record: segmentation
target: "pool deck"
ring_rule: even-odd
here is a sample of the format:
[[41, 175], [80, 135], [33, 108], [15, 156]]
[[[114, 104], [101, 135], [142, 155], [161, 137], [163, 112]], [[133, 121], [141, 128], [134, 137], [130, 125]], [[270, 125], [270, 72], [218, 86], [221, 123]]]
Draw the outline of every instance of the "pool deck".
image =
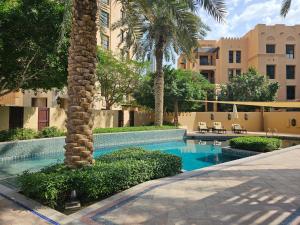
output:
[[[146, 182], [88, 207], [78, 212], [68, 216], [59, 213], [30, 200], [10, 189], [0, 185], [0, 209], [0, 224], [45, 224], [47, 218], [49, 224], [91, 225], [102, 224], [156, 224], [199, 224], [203, 225], [234, 224], [289, 224], [293, 225], [300, 224], [300, 145], [270, 153], [262, 154], [186, 173], [173, 177]], [[29, 209], [24, 209], [25, 205]]]

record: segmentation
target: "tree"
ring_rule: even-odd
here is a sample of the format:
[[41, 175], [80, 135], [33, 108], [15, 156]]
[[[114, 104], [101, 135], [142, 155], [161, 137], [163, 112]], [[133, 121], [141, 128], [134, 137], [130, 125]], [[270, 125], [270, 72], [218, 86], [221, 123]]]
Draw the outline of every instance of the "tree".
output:
[[280, 16], [286, 17], [286, 15], [287, 15], [289, 11], [291, 6], [292, 0], [283, 0], [280, 14], [282, 15]]
[[[212, 90], [214, 90], [214, 85], [212, 84], [199, 73], [187, 70], [179, 70], [173, 69], [169, 67], [164, 67], [165, 82], [164, 83], [164, 94], [165, 107], [166, 111], [174, 111], [174, 120], [176, 124], [178, 121], [178, 111], [193, 111], [199, 109], [201, 103], [194, 102], [189, 100], [203, 100], [207, 97], [207, 93]], [[140, 86], [135, 93], [134, 96], [138, 104], [146, 106], [150, 108], [154, 108], [154, 101], [153, 78], [152, 74], [148, 74], [144, 79]]]
[[0, 14], [1, 20], [0, 24], [1, 28], [0, 37], [0, 97], [14, 91], [21, 89], [50, 89], [54, 87], [61, 88], [66, 84], [67, 76], [67, 56], [68, 40], [60, 41], [60, 31], [64, 13], [64, 5], [61, 1], [45, 0], [3, 0], [0, 4]]
[[186, 0], [182, 1], [172, 0], [137, 0], [133, 1], [125, 0], [117, 0], [122, 3], [125, 16], [120, 19], [120, 21], [115, 24], [115, 28], [122, 28], [126, 34], [124, 41], [124, 52], [133, 51], [137, 58], [143, 59], [151, 57], [154, 55], [156, 60], [156, 71], [154, 80], [155, 96], [155, 125], [161, 126], [163, 121], [164, 89], [163, 59], [169, 60], [174, 52], [178, 53], [183, 52], [190, 57], [192, 49], [198, 45], [198, 40], [204, 37], [209, 28], [201, 21], [196, 12], [200, 5], [218, 20], [223, 20], [225, 11], [223, 0]]
[[104, 98], [106, 103], [106, 109], [110, 110], [112, 106], [116, 103], [122, 103], [124, 96], [127, 96], [133, 93], [139, 83], [141, 77], [140, 73], [142, 72], [144, 68], [142, 63], [139, 63], [133, 60], [122, 58], [118, 59], [110, 52], [102, 49], [98, 49], [97, 58], [98, 58], [97, 71], [97, 79], [100, 84], [101, 94]]
[[221, 87], [221, 92], [219, 96], [219, 100], [230, 101], [272, 101], [276, 100], [276, 95], [279, 88], [279, 82], [270, 82], [265, 76], [258, 73], [256, 69], [250, 67], [247, 72], [237, 76], [232, 77], [229, 82]]
[[97, 12], [97, 0], [73, 0], [72, 5], [72, 27], [69, 52], [68, 65], [68, 91], [69, 101], [67, 113], [67, 133], [65, 149], [65, 163], [68, 167], [73, 168], [81, 167], [86, 165], [90, 165], [94, 163], [93, 154], [93, 137], [92, 133], [93, 123], [93, 102], [95, 91], [96, 58], [97, 44], [96, 34], [97, 30], [96, 20]]

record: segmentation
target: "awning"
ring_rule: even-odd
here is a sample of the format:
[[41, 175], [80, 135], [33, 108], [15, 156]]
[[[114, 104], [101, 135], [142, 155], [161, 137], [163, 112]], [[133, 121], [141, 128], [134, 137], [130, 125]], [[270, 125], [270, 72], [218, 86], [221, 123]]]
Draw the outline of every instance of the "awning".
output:
[[254, 106], [261, 107], [265, 107], [284, 108], [300, 108], [300, 102], [262, 102], [251, 102], [233, 101], [216, 101], [198, 100], [191, 100], [189, 101], [200, 102], [206, 103], [205, 102], [210, 103], [227, 104], [234, 105], [234, 104], [239, 105]]

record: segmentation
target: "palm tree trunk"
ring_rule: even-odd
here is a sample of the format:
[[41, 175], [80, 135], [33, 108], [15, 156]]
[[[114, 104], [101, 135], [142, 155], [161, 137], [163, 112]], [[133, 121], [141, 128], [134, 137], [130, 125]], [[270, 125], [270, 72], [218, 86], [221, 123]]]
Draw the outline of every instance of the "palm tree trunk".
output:
[[162, 126], [163, 124], [163, 113], [164, 107], [163, 109], [164, 103], [164, 82], [163, 63], [163, 50], [164, 46], [163, 37], [161, 36], [157, 44], [156, 49], [155, 55], [156, 59], [156, 75], [154, 81], [155, 101], [155, 125], [158, 126]]
[[68, 66], [68, 90], [69, 102], [67, 114], [67, 133], [65, 149], [65, 163], [68, 167], [75, 168], [93, 164], [94, 163], [93, 154], [93, 137], [92, 133], [93, 123], [93, 99], [95, 92], [96, 49], [97, 45], [96, 35], [97, 29], [96, 23], [97, 0], [73, 0], [72, 13], [72, 21], [71, 44], [69, 51]]

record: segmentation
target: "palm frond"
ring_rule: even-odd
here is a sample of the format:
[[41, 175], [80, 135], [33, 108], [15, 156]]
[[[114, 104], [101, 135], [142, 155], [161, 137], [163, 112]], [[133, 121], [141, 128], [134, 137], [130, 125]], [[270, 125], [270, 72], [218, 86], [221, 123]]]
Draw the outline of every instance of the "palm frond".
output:
[[282, 15], [280, 16], [286, 17], [286, 16], [290, 9], [291, 5], [291, 0], [283, 0], [280, 14]]
[[200, 6], [212, 16], [219, 22], [224, 22], [226, 14], [227, 14], [226, 7], [224, 0], [195, 0]]

